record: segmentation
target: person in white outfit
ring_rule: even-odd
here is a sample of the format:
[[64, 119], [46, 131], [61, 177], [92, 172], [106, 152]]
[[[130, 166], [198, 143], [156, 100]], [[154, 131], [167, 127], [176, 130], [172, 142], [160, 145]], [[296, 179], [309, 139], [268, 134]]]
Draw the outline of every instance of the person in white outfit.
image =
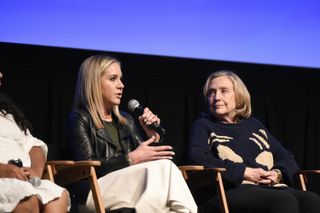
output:
[[[0, 158], [0, 213], [6, 212], [23, 213], [37, 213], [41, 212], [48, 213], [64, 213], [68, 211], [70, 202], [68, 192], [63, 188], [48, 180], [40, 180], [45, 166], [47, 151], [47, 147], [45, 143], [38, 139], [32, 136], [30, 132], [31, 126], [22, 113], [10, 99], [4, 94], [0, 92], [0, 149], [1, 153]], [[0, 85], [3, 76], [0, 71]], [[22, 165], [17, 165], [18, 162]]]

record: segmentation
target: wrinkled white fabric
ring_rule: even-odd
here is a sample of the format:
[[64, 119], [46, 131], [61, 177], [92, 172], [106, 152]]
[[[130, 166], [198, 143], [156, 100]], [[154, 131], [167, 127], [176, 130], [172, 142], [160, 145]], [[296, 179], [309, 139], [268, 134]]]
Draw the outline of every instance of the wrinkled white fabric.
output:
[[[131, 166], [108, 174], [98, 179], [98, 183], [101, 191], [103, 201], [106, 208], [115, 209], [125, 207], [130, 207], [135, 208], [137, 213], [160, 213], [174, 212], [197, 213], [197, 206], [187, 185], [180, 171], [172, 161], [168, 160], [158, 160]], [[90, 192], [86, 206], [86, 212], [94, 212], [94, 201]]]
[[43, 151], [46, 157], [47, 155], [47, 147], [45, 143], [38, 139], [32, 136], [28, 131], [26, 136], [20, 129], [15, 122], [11, 114], [7, 114], [5, 118], [0, 111], [0, 148], [1, 152], [0, 159], [0, 163], [6, 163], [12, 159], [21, 159], [23, 166], [27, 167], [31, 167], [31, 162], [29, 154], [30, 151], [33, 146], [40, 146]]
[[[24, 167], [30, 167], [31, 161], [29, 153], [33, 146], [40, 146], [46, 157], [47, 155], [47, 147], [44, 142], [32, 136], [29, 132], [25, 135], [16, 124], [11, 114], [3, 115], [0, 111], [0, 148], [1, 152], [0, 157], [0, 163], [6, 164], [10, 159], [21, 159]], [[23, 199], [32, 195], [38, 196], [41, 202], [45, 204], [55, 199], [60, 197], [62, 193], [65, 189], [47, 180], [41, 180], [40, 186], [36, 187], [32, 186], [29, 182], [20, 180], [13, 178], [0, 178], [0, 212], [12, 212], [18, 203]]]

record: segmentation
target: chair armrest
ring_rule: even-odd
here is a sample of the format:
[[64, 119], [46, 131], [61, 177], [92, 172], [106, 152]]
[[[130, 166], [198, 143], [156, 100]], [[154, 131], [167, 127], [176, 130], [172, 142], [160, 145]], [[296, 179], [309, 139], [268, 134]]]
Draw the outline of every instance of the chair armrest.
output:
[[181, 166], [177, 167], [181, 170], [186, 171], [195, 171], [204, 170], [204, 166], [198, 165], [183, 165], [185, 166]]
[[102, 165], [101, 164], [101, 162], [97, 160], [88, 160], [84, 161], [76, 161], [75, 164], [77, 166], [94, 166], [94, 167]]
[[226, 171], [226, 169], [221, 167], [206, 167], [199, 165], [186, 165], [182, 166], [179, 166], [180, 171], [181, 170], [190, 171], [196, 171], [207, 170], [211, 171], [222, 172]]
[[306, 174], [311, 173], [316, 174], [320, 174], [320, 170], [301, 170], [296, 173], [298, 174]]
[[47, 161], [46, 163], [42, 177], [44, 179], [48, 179], [54, 182], [54, 177], [57, 173], [59, 168], [63, 168], [65, 166], [70, 166], [75, 165], [75, 162], [70, 160], [58, 160], [54, 161]]
[[184, 178], [187, 180], [189, 178], [187, 172], [204, 171], [211, 171], [219, 173], [226, 171], [226, 169], [225, 168], [215, 167], [207, 168], [203, 166], [199, 165], [183, 165], [185, 166], [180, 166], [178, 167], [182, 173]]
[[70, 160], [57, 160], [53, 161], [47, 161], [46, 164], [58, 166], [56, 165], [74, 165], [75, 163], [74, 161]]
[[56, 161], [49, 161], [47, 162], [45, 171], [43, 177], [59, 184], [60, 185], [64, 186], [70, 183], [85, 179], [89, 177], [91, 173], [91, 169], [95, 169], [93, 168], [101, 165], [100, 161], [94, 160], [77, 161], [63, 160], [58, 160]]
[[46, 163], [47, 165], [60, 166], [100, 166], [101, 164], [101, 162], [97, 160], [88, 160], [80, 161], [64, 160], [58, 160], [54, 161], [47, 161]]

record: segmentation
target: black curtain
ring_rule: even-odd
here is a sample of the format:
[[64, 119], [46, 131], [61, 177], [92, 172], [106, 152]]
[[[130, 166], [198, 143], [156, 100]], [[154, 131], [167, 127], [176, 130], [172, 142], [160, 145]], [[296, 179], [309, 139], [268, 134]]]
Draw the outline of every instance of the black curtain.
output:
[[[89, 56], [96, 54], [109, 54], [121, 60], [124, 77], [125, 90], [120, 109], [128, 112], [127, 104], [130, 99], [137, 99], [142, 105], [147, 106], [162, 119], [162, 125], [167, 129], [166, 142], [175, 147], [176, 155], [175, 161], [178, 165], [183, 163], [183, 155], [193, 121], [206, 109], [202, 95], [202, 87], [207, 77], [211, 72], [221, 69], [227, 69], [232, 70], [239, 74], [246, 84], [252, 96], [253, 115], [262, 121], [277, 139], [281, 141], [286, 148], [293, 152], [300, 167], [304, 169], [320, 169], [320, 143], [320, 69], [245, 63], [167, 57], [74, 49], [28, 45], [4, 43], [0, 43], [0, 70], [4, 75], [1, 91], [9, 95], [22, 109], [34, 127], [33, 135], [45, 141], [49, 147], [49, 159], [59, 159], [64, 158], [65, 143], [64, 132], [67, 116], [72, 107], [73, 96], [77, 72], [82, 61]], [[312, 190], [320, 194], [320, 174], [319, 177], [309, 177], [309, 183]]]

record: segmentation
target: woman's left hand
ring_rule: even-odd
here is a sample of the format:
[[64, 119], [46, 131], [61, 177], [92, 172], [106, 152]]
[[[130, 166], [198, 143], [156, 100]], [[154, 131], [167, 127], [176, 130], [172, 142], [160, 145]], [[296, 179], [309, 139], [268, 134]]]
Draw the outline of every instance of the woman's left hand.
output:
[[278, 183], [278, 174], [273, 170], [270, 171], [269, 170], [267, 176], [265, 176], [265, 179], [270, 181], [272, 185]]
[[155, 136], [155, 141], [159, 141], [160, 137], [156, 132], [149, 127], [147, 126], [155, 122], [159, 124], [160, 124], [160, 119], [156, 116], [158, 115], [153, 114], [151, 110], [150, 109], [146, 107], [144, 110], [143, 114], [140, 116], [139, 117], [139, 121], [141, 125], [146, 133], [148, 138]]

